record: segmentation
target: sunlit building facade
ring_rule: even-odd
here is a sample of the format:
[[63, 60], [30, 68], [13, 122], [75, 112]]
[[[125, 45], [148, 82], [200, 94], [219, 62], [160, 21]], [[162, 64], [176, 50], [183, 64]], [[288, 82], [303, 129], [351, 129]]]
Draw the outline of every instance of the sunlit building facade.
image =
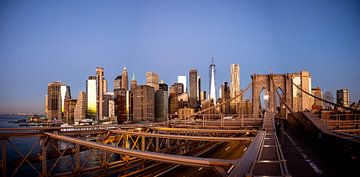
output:
[[[230, 98], [232, 98], [240, 94], [240, 66], [237, 64], [231, 64], [230, 69]], [[230, 106], [231, 112], [235, 113], [239, 110], [237, 108], [239, 107], [242, 99], [242, 97], [238, 97], [240, 98], [237, 98], [230, 103]]]
[[212, 59], [212, 62], [209, 67], [209, 93], [210, 91], [209, 95], [209, 99], [213, 101], [214, 104], [216, 104], [216, 84], [215, 75], [216, 73], [214, 61]]
[[182, 83], [183, 85], [183, 92], [182, 90], [183, 93], [187, 92], [187, 80], [186, 76], [178, 76], [178, 83]]
[[339, 104], [345, 107], [349, 107], [350, 105], [349, 93], [348, 89], [339, 89], [341, 90], [337, 90], [336, 93], [337, 97], [336, 95], [336, 100], [337, 104]]
[[86, 88], [87, 104], [87, 118], [90, 118], [95, 119], [97, 115], [97, 85], [96, 76], [89, 76], [89, 77], [86, 84]]
[[128, 90], [128, 74], [127, 69], [128, 68], [124, 67], [122, 73], [122, 77], [121, 88], [125, 88], [123, 89]]
[[70, 87], [66, 85], [61, 85], [60, 87], [61, 101], [61, 105], [62, 109], [61, 110], [62, 114], [64, 113], [65, 109], [65, 108], [64, 104], [66, 99], [71, 99], [71, 94]]
[[[293, 86], [293, 110], [296, 111], [300, 111], [311, 110], [312, 108], [312, 101], [311, 96], [307, 95], [309, 94], [304, 93], [299, 89], [295, 86]], [[296, 73], [292, 74], [292, 79], [293, 83], [305, 91], [311, 94], [312, 92], [312, 84], [310, 72], [303, 70], [298, 73]]]
[[146, 85], [153, 87], [155, 90], [155, 91], [159, 89], [159, 77], [157, 73], [153, 72], [146, 72]]

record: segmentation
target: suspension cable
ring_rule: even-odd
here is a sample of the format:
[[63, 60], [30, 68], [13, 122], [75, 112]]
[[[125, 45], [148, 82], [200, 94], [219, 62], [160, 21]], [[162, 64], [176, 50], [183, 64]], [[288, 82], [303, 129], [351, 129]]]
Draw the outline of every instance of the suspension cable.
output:
[[282, 97], [278, 91], [275, 85], [275, 83], [271, 74], [270, 78], [273, 84], [273, 89], [275, 90], [281, 101], [290, 112], [295, 112], [293, 110], [286, 102]]

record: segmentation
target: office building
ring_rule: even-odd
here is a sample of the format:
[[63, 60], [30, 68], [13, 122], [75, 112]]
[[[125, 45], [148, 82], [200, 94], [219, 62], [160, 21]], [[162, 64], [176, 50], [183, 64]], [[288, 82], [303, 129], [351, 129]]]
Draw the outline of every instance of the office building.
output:
[[62, 108], [61, 111], [63, 115], [65, 110], [64, 108], [64, 104], [66, 99], [71, 99], [71, 96], [70, 87], [66, 85], [61, 85], [60, 87], [61, 101], [61, 106]]
[[162, 83], [160, 84], [159, 85], [159, 91], [158, 89], [155, 93], [155, 121], [159, 122], [166, 121], [168, 116], [168, 107], [169, 109], [168, 101], [168, 91], [167, 84], [163, 83]]
[[201, 91], [201, 80], [200, 76], [197, 76], [197, 95], [198, 101], [201, 101], [200, 97]]
[[178, 83], [182, 83], [183, 85], [183, 92], [182, 90], [183, 93], [187, 92], [187, 80], [186, 76], [178, 76]]
[[87, 118], [96, 119], [97, 113], [97, 83], [96, 76], [89, 76], [89, 77], [86, 83], [86, 87], [87, 105]]
[[117, 88], [119, 89], [114, 89], [114, 98], [115, 116], [118, 124], [120, 124], [126, 121], [126, 90], [123, 88]]
[[225, 114], [229, 114], [230, 112], [230, 102], [229, 104], [230, 96], [230, 88], [228, 84], [228, 82], [224, 82], [221, 86], [221, 103], [226, 103], [221, 106], [221, 112]]
[[110, 106], [109, 108], [111, 101], [115, 100], [114, 99], [114, 92], [106, 92], [104, 95], [103, 111], [103, 114], [104, 118], [110, 118]]
[[[295, 86], [293, 86], [293, 110], [296, 111], [301, 111], [310, 110], [312, 109], [311, 96], [307, 95], [309, 94], [304, 93], [299, 89]], [[312, 90], [311, 92], [312, 85], [311, 76], [309, 72], [304, 70], [297, 73], [292, 74], [292, 77], [293, 83], [302, 89], [310, 93], [311, 94]]]
[[104, 89], [104, 69], [101, 67], [97, 67], [96, 70], [96, 85], [97, 83], [96, 92], [97, 96], [96, 97], [96, 110], [97, 116], [96, 118], [101, 120], [102, 118], [103, 120], [103, 106], [104, 100], [103, 96], [105, 92]]
[[177, 113], [177, 112], [180, 107], [178, 99], [179, 95], [181, 95], [182, 94], [184, 89], [183, 88], [183, 84], [181, 83], [175, 83], [170, 87], [169, 92], [170, 92], [168, 100], [169, 108], [169, 114], [172, 116]]
[[155, 117], [155, 88], [151, 86], [147, 85], [140, 85], [134, 90], [133, 95], [133, 120], [136, 121], [154, 121]]
[[[240, 66], [237, 64], [231, 64], [230, 69], [230, 98], [232, 98], [240, 94], [240, 88], [241, 90], [240, 83]], [[230, 108], [232, 113], [237, 113], [239, 110], [240, 105], [242, 98], [243, 97], [238, 97], [230, 103]]]
[[64, 99], [70, 99], [70, 91], [66, 91], [70, 88], [64, 84], [58, 81], [56, 81], [48, 84], [47, 104], [47, 106], [48, 110], [46, 110], [48, 118], [49, 119], [53, 119], [53, 118], [57, 119], [61, 119], [62, 118], [62, 114], [64, 110], [63, 107], [64, 109], [63, 103], [64, 105]]
[[159, 85], [158, 83], [159, 77], [157, 73], [153, 72], [146, 72], [146, 85], [153, 87], [155, 90], [155, 91], [159, 89]]
[[197, 101], [198, 85], [198, 79], [197, 70], [195, 69], [190, 69], [189, 74], [190, 90], [189, 97], [192, 98], [196, 99]]
[[63, 122], [69, 124], [69, 125], [73, 125], [75, 120], [74, 117], [75, 110], [77, 102], [77, 100], [75, 99], [65, 99], [64, 104], [64, 105]]
[[131, 83], [131, 87], [130, 88], [132, 92], [134, 89], [136, 89], [137, 85], [137, 81], [135, 77], [135, 75], [133, 72]]
[[[317, 110], [319, 111], [323, 109], [324, 105], [323, 106], [323, 101], [319, 99], [313, 98], [313, 97], [311, 98], [312, 102], [311, 100], [312, 106], [312, 110]], [[312, 94], [317, 97], [322, 98], [323, 98], [322, 92], [320, 88], [318, 87], [316, 88], [312, 88]]]
[[86, 119], [87, 103], [87, 97], [85, 92], [81, 91], [78, 97], [75, 108], [74, 113], [74, 122], [75, 124], [79, 124], [79, 121], [80, 123], [82, 119]]
[[122, 73], [122, 79], [121, 88], [124, 88], [127, 92], [128, 88], [128, 73], [126, 67], [124, 67]]
[[341, 105], [345, 107], [349, 107], [350, 105], [349, 93], [348, 89], [339, 89], [341, 90], [337, 90], [336, 95], [337, 104]]
[[114, 89], [118, 89], [122, 87], [122, 76], [121, 75], [117, 76], [114, 80]]
[[212, 62], [209, 67], [209, 93], [210, 91], [209, 95], [209, 99], [212, 100], [215, 105], [216, 105], [216, 84], [215, 75], [216, 73], [214, 61], [212, 58]]

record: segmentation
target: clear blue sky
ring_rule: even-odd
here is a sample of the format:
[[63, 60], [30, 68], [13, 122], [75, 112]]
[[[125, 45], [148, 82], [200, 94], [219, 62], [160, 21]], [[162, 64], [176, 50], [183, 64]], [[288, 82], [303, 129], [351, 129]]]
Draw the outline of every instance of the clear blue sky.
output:
[[43, 111], [47, 84], [52, 81], [59, 80], [71, 86], [73, 97], [77, 97], [80, 91], [85, 89], [85, 82], [88, 76], [95, 73], [96, 66], [103, 66], [111, 89], [113, 80], [120, 73], [125, 64], [130, 74], [135, 72], [139, 83], [144, 83], [146, 70], [159, 73], [160, 78], [170, 84], [176, 81], [178, 75], [187, 75], [191, 67], [197, 68], [202, 78], [203, 89], [208, 89], [208, 67], [214, 54], [217, 70], [217, 87], [223, 81], [230, 81], [229, 67], [231, 63], [239, 63], [241, 68], [241, 84], [244, 88], [250, 81], [250, 75], [254, 73], [268, 73], [271, 67], [274, 73], [296, 72], [302, 69], [311, 71], [314, 86], [320, 86], [324, 91], [331, 90], [334, 96], [337, 88], [349, 88], [351, 101], [360, 100], [360, 0], [300, 0], [296, 1], [286, 0], [213, 1], [209, 0], [190, 1], [180, 0], [117, 1], [35, 0], [0, 0], [0, 112]]

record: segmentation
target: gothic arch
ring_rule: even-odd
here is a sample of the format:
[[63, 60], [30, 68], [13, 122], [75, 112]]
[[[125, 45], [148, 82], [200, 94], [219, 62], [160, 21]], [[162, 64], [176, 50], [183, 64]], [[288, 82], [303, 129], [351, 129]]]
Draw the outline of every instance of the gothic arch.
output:
[[260, 115], [259, 105], [261, 104], [260, 101], [260, 95], [261, 91], [265, 88], [268, 91], [269, 95], [269, 111], [272, 112], [276, 112], [276, 98], [277, 94], [275, 89], [274, 88], [278, 89], [279, 88], [283, 91], [284, 97], [287, 103], [292, 103], [292, 94], [291, 75], [289, 74], [273, 74], [261, 75], [255, 74], [251, 76], [252, 78], [252, 105], [254, 117], [259, 117]]

